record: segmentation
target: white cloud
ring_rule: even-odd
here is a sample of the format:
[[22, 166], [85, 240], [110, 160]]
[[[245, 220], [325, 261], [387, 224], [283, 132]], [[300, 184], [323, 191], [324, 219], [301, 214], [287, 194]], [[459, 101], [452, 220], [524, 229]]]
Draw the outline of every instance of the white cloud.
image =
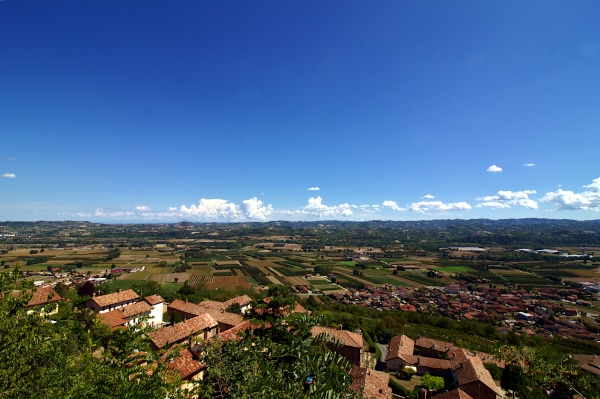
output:
[[382, 206], [391, 208], [392, 209], [398, 211], [404, 211], [405, 209], [400, 208], [395, 201], [387, 200], [382, 203]]
[[537, 193], [535, 190], [526, 190], [514, 192], [506, 190], [501, 190], [495, 195], [487, 196], [476, 199], [483, 202], [475, 206], [478, 208], [486, 207], [494, 209], [507, 209], [513, 206], [520, 206], [529, 209], [538, 209], [538, 203], [535, 201], [529, 198], [529, 195]]
[[465, 202], [461, 202], [446, 204], [440, 201], [421, 201], [419, 202], [413, 203], [408, 207], [413, 211], [423, 213], [430, 211], [438, 212], [442, 212], [458, 210], [469, 210], [473, 208], [469, 204]]
[[138, 211], [149, 211], [150, 209], [149, 207], [141, 205], [137, 206], [134, 208]]
[[122, 220], [130, 220], [134, 219], [138, 216], [135, 212], [128, 210], [107, 210], [103, 208], [98, 208], [94, 210], [94, 216], [99, 217], [106, 218], [110, 218]]
[[568, 190], [564, 190], [561, 188], [553, 192], [546, 193], [544, 197], [539, 201], [555, 205], [556, 210], [593, 210], [600, 211], [600, 176], [599, 178], [594, 179], [591, 184], [582, 186], [588, 189], [580, 193], [578, 193]]
[[4, 178], [16, 178], [16, 175], [13, 173], [6, 173], [1, 176]]
[[177, 210], [177, 207], [170, 207], [167, 209], [171, 212], [173, 212]]
[[318, 187], [311, 187], [306, 190], [310, 191], [320, 191], [320, 188]]
[[534, 163], [526, 163], [522, 165], [526, 167], [532, 167], [537, 165]]
[[193, 204], [189, 207], [182, 205], [180, 206], [179, 210], [182, 216], [195, 218], [210, 221], [234, 221], [242, 219], [242, 213], [239, 206], [224, 199], [207, 199], [203, 198], [199, 200], [198, 205]]
[[422, 197], [422, 198], [427, 199], [432, 199], [436, 198], [434, 196], [430, 194], [427, 194]]
[[331, 217], [342, 216], [347, 217], [353, 215], [352, 209], [351, 205], [347, 203], [334, 206], [328, 206], [322, 203], [322, 199], [319, 195], [318, 197], [312, 197], [308, 199], [308, 204], [302, 208], [299, 212], [302, 214], [307, 215], [313, 217]]
[[258, 197], [253, 197], [242, 202], [246, 213], [246, 217], [253, 218], [262, 220], [266, 220], [269, 215], [274, 211], [271, 204], [264, 206], [262, 201], [256, 198]]
[[487, 168], [487, 172], [501, 172], [502, 170], [502, 168], [496, 165], [491, 165], [491, 166]]

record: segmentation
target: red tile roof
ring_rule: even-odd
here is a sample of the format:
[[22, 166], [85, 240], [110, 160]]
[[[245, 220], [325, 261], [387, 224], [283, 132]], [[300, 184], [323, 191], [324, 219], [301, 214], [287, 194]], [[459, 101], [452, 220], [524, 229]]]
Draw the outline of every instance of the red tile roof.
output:
[[164, 362], [168, 362], [166, 366], [177, 371], [182, 379], [190, 378], [202, 370], [206, 368], [206, 364], [195, 360], [191, 352], [186, 348], [180, 346], [177, 348], [179, 351], [178, 356], [167, 360], [172, 351], [172, 350], [169, 351], [162, 356], [160, 360]]
[[154, 295], [152, 295], [144, 297], [144, 300], [149, 304], [153, 306], [160, 303], [164, 303], [165, 301], [160, 295], [156, 294]]
[[473, 399], [473, 397], [468, 394], [461, 389], [457, 388], [450, 391], [449, 391], [435, 395], [431, 398], [436, 399]]
[[218, 323], [208, 314], [204, 314], [171, 326], [162, 328], [154, 332], [149, 334], [149, 337], [156, 347], [160, 349], [171, 343], [175, 343], [185, 339], [202, 331], [205, 330], [217, 327]]
[[496, 385], [490, 373], [484, 366], [481, 360], [477, 357], [468, 357], [466, 360], [455, 367], [455, 372], [459, 385], [466, 385], [475, 381], [479, 381], [500, 396], [500, 391]]
[[363, 397], [367, 399], [392, 399], [392, 389], [388, 386], [390, 377], [389, 374], [371, 369], [356, 366], [352, 368], [350, 373], [352, 376], [352, 382], [351, 389], [357, 392], [363, 391]]
[[323, 333], [340, 340], [347, 346], [363, 349], [363, 339], [362, 335], [344, 330], [325, 327], [319, 326], [314, 326], [311, 330], [313, 338]]
[[149, 304], [144, 301], [139, 302], [135, 303], [125, 306], [119, 309], [122, 311], [126, 318], [143, 314], [151, 312], [152, 308]]
[[389, 346], [388, 352], [386, 356], [385, 361], [400, 357], [402, 355], [413, 355], [414, 349], [414, 340], [405, 335], [395, 336], [391, 339]]
[[126, 325], [128, 321], [125, 316], [121, 310], [116, 309], [110, 311], [98, 314], [98, 317], [101, 322], [106, 325], [111, 329], [117, 328], [117, 327]]
[[26, 307], [31, 307], [45, 305], [62, 300], [61, 296], [51, 287], [49, 286], [47, 287], [40, 287], [34, 292], [32, 297], [27, 304]]
[[139, 299], [138, 294], [134, 290], [130, 289], [119, 292], [94, 297], [89, 300], [96, 303], [100, 307], [104, 307], [118, 304], [124, 302]]

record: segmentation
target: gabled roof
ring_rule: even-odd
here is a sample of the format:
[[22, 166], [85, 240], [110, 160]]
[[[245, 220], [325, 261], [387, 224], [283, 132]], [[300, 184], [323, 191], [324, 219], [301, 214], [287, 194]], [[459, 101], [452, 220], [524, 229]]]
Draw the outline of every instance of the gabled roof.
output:
[[204, 330], [217, 327], [218, 324], [210, 314], [204, 314], [171, 326], [162, 328], [154, 332], [149, 334], [149, 337], [156, 347], [160, 349], [164, 347], [169, 343], [173, 343], [178, 342], [192, 335], [194, 335]]
[[484, 366], [481, 360], [477, 357], [473, 356], [474, 357], [469, 357], [457, 367], [455, 367], [455, 372], [458, 384], [462, 386], [478, 381], [482, 383], [498, 395], [500, 395], [500, 391], [496, 385], [490, 373]]
[[102, 323], [107, 325], [111, 330], [120, 326], [127, 325], [128, 321], [125, 317], [124, 313], [120, 310], [117, 309], [98, 314], [98, 317]]
[[52, 287], [48, 286], [49, 287], [40, 287], [34, 292], [32, 297], [29, 301], [26, 306], [27, 308], [37, 306], [45, 305], [62, 300], [62, 298]]
[[390, 377], [389, 374], [371, 369], [363, 368], [365, 367], [354, 366], [350, 372], [352, 376], [352, 382], [351, 389], [357, 392], [363, 391], [363, 397], [370, 399], [372, 398], [377, 399], [392, 399], [392, 389], [388, 386]]
[[199, 315], [206, 313], [206, 308], [196, 304], [178, 299], [172, 301], [168, 306], [168, 311], [174, 310], [179, 311], [190, 314]]
[[89, 300], [96, 303], [100, 307], [104, 307], [118, 304], [124, 302], [139, 299], [138, 295], [133, 289], [129, 289], [123, 291], [94, 297]]
[[223, 302], [223, 304], [226, 308], [230, 306], [235, 303], [239, 304], [241, 308], [242, 307], [248, 305], [249, 305], [252, 300], [248, 295], [242, 295]]
[[433, 339], [424, 337], [418, 337], [415, 342], [415, 346], [423, 348], [431, 349], [436, 351], [443, 352], [447, 352], [455, 348], [453, 344], [443, 341]]
[[252, 326], [250, 321], [246, 321], [229, 329], [219, 334], [219, 338], [224, 341], [235, 340], [239, 341], [242, 339], [239, 334], [240, 332], [248, 330]]
[[144, 301], [139, 302], [135, 303], [125, 306], [120, 309], [122, 311], [126, 318], [151, 312], [153, 308], [148, 303]]
[[432, 398], [435, 399], [473, 399], [473, 397], [468, 394], [461, 389], [457, 388], [450, 391], [444, 392], [433, 396]]
[[384, 361], [388, 361], [392, 359], [401, 357], [403, 355], [413, 355], [415, 341], [405, 335], [395, 336], [391, 339], [389, 346], [388, 352]]
[[245, 318], [240, 314], [233, 313], [222, 310], [218, 310], [209, 308], [205, 308], [203, 313], [207, 313], [211, 315], [218, 323], [226, 324], [230, 326], [235, 326], [243, 323]]
[[344, 343], [345, 346], [353, 347], [361, 349], [363, 348], [363, 339], [362, 335], [344, 330], [325, 327], [319, 326], [314, 326], [311, 330], [312, 336], [315, 337], [323, 333], [340, 340]]
[[152, 295], [144, 297], [144, 300], [149, 304], [153, 306], [160, 303], [164, 303], [165, 301], [160, 295], [156, 294], [154, 295]]
[[418, 366], [425, 367], [432, 369], [443, 370], [448, 370], [452, 368], [452, 362], [448, 360], [444, 359], [433, 358], [429, 357], [417, 356], [418, 360]]
[[182, 379], [186, 379], [191, 377], [206, 368], [206, 364], [195, 360], [191, 352], [186, 348], [179, 346], [178, 349], [179, 351], [178, 356], [168, 359], [173, 350], [170, 350], [162, 356], [160, 360], [163, 362], [168, 362], [167, 367], [177, 371]]

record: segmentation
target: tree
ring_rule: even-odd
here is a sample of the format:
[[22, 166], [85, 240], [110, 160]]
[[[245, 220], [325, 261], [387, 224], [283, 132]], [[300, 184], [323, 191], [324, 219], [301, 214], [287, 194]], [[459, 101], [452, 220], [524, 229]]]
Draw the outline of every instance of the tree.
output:
[[202, 360], [207, 364], [207, 373], [201, 384], [200, 390], [207, 398], [218, 397], [225, 397], [230, 399], [259, 397], [269, 399], [287, 398], [292, 399], [324, 398], [331, 399], [343, 399], [350, 392], [351, 376], [349, 375], [350, 365], [346, 359], [333, 352], [327, 347], [328, 341], [324, 336], [312, 337], [311, 329], [320, 319], [302, 314], [293, 314], [285, 318], [278, 319], [275, 323], [286, 327], [276, 329], [282, 333], [274, 337], [250, 330], [239, 340], [210, 340]]
[[[114, 334], [97, 321], [94, 314], [87, 311], [69, 310], [63, 319], [57, 319], [55, 323], [49, 323], [39, 312], [25, 313], [25, 306], [31, 298], [35, 289], [30, 282], [19, 280], [20, 268], [16, 267], [13, 271], [0, 273], [0, 398], [67, 398], [90, 397], [101, 399], [116, 398], [146, 399], [182, 398], [177, 389], [180, 383], [175, 379], [170, 378], [165, 364], [154, 362], [142, 329], [117, 330]], [[130, 360], [135, 350], [148, 351], [148, 361], [155, 364], [152, 373]]]
[[433, 376], [429, 374], [424, 374], [421, 378], [421, 385], [427, 389], [429, 391], [435, 391], [443, 389], [445, 384], [443, 377]]

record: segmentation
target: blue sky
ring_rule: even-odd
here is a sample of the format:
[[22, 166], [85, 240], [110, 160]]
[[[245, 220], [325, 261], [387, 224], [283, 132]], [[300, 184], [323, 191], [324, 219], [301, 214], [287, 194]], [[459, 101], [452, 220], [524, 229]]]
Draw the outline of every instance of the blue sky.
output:
[[86, 220], [103, 222], [254, 221], [277, 220], [401, 220], [544, 217], [588, 220], [600, 218], [600, 4], [596, 1], [283, 1], [1, 0], [0, 13], [0, 220]]

